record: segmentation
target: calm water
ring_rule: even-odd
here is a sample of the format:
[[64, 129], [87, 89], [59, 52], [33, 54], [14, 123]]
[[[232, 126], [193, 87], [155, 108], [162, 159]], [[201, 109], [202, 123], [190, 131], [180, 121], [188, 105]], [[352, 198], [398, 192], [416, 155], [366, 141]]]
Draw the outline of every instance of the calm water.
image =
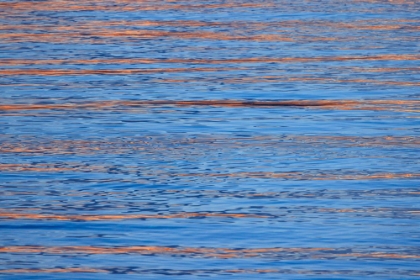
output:
[[420, 2], [407, 0], [293, 1], [232, 0], [196, 1], [106, 0], [72, 1], [62, 0], [24, 1], [2, 0], [0, 7], [0, 278], [5, 279], [246, 279], [414, 279], [420, 277], [420, 136]]

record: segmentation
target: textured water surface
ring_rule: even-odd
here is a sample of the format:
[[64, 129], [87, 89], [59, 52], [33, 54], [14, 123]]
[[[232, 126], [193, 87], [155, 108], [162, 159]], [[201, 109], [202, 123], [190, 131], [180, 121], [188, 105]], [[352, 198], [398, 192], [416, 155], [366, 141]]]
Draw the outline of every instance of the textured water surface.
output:
[[225, 279], [414, 279], [420, 277], [420, 53], [420, 3], [416, 1], [355, 0], [277, 1], [222, 0], [206, 1], [93, 0], [85, 1], [56, 0], [28, 1], [4, 0], [0, 5], [0, 279], [195, 279], [200, 278]]

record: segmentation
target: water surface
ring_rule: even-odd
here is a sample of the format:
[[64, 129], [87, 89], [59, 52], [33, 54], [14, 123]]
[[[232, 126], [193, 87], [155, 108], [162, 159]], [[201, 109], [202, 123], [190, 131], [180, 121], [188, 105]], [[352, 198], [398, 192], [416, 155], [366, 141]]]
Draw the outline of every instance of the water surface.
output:
[[217, 279], [412, 279], [420, 277], [419, 137], [420, 97], [420, 4], [416, 1], [353, 0], [349, 1], [250, 1], [246, 0], [204, 1], [93, 0], [80, 2], [65, 0], [21, 1], [10, 0], [0, 2], [0, 278], [15, 279], [178, 279], [212, 278]]

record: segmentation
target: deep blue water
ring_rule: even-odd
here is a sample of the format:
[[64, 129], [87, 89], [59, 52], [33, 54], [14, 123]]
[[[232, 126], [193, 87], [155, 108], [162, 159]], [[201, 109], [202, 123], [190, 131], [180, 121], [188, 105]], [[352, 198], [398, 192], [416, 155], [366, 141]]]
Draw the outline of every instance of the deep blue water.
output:
[[66, 0], [20, 1], [0, 1], [0, 279], [11, 279], [316, 279], [417, 279], [420, 275], [420, 162], [419, 157], [420, 137], [420, 4], [416, 1], [353, 0], [349, 1], [252, 1], [244, 0], [190, 1], [108, 0], [70, 1]]

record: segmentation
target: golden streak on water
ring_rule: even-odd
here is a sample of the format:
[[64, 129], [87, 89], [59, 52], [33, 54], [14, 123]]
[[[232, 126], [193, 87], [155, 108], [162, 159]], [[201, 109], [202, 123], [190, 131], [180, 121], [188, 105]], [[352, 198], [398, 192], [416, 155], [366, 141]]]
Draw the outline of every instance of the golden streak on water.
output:
[[[372, 174], [352, 174], [340, 173], [336, 174], [319, 171], [315, 173], [293, 172], [269, 172], [255, 171], [253, 172], [219, 173], [167, 173], [161, 172], [154, 174], [155, 175], [171, 177], [231, 177], [256, 178], [275, 179], [275, 178], [291, 180], [373, 180], [396, 179], [413, 179], [420, 178], [420, 173], [384, 173], [376, 172]], [[107, 172], [114, 166], [86, 165], [79, 163], [35, 164], [4, 164], [0, 164], [0, 171], [11, 172], [61, 172], [65, 171], [82, 172]], [[131, 166], [125, 166], [123, 167], [118, 167], [125, 173], [135, 173], [143, 171], [141, 167]], [[146, 172], [144, 175], [153, 175]]]
[[[64, 268], [37, 268], [29, 269], [21, 268], [0, 270], [0, 273], [7, 274], [17, 274], [30, 273], [34, 274], [57, 273], [95, 273], [108, 274], [123, 270], [125, 274], [145, 274], [147, 275], [153, 273], [163, 274], [168, 275], [175, 274], [189, 275], [187, 276], [198, 275], [203, 276], [203, 274], [208, 275], [221, 274], [225, 276], [231, 274], [263, 274], [270, 273], [291, 275], [289, 274], [306, 275], [353, 275], [358, 276], [362, 275], [367, 276], [377, 275], [376, 274], [384, 276], [384, 272], [380, 271], [346, 270], [315, 270], [293, 269], [243, 269], [239, 268], [235, 269], [191, 269], [187, 270], [165, 269], [147, 269], [145, 270], [129, 268], [125, 271], [125, 267], [108, 267], [104, 268], [82, 267], [72, 267]], [[415, 276], [420, 276], [420, 273], [415, 271], [410, 271], [405, 273], [406, 275]], [[390, 273], [387, 270], [385, 274]]]
[[319, 259], [342, 258], [347, 258], [351, 257], [375, 259], [419, 259], [420, 255], [399, 253], [375, 252], [362, 252], [342, 253], [342, 248], [334, 249], [336, 248], [258, 248], [242, 249], [220, 248], [186, 247], [143, 246], [115, 247], [76, 246], [49, 247], [39, 246], [10, 246], [6, 247], [0, 247], [0, 253], [26, 253], [37, 254], [41, 253], [46, 254], [134, 254], [147, 255], [151, 254], [180, 255], [201, 256], [206, 257], [227, 259], [234, 258], [255, 258], [275, 256], [275, 257], [294, 258], [299, 257], [305, 259]]
[[109, 215], [62, 215], [34, 214], [14, 213], [0, 212], [0, 217], [10, 219], [21, 219], [44, 220], [74, 221], [99, 221], [114, 220], [137, 219], [177, 219], [200, 218], [208, 217], [223, 218], [260, 218], [264, 219], [269, 217], [269, 215], [248, 214], [238, 213], [197, 213], [189, 212], [173, 214], [164, 215], [154, 214], [143, 214]]
[[0, 111], [38, 110], [53, 110], [98, 109], [105, 110], [120, 107], [164, 106], [164, 105], [181, 107], [186, 106], [202, 106], [225, 107], [298, 107], [313, 108], [331, 110], [391, 110], [405, 110], [409, 109], [420, 110], [420, 101], [416, 100], [296, 100], [274, 101], [257, 101], [235, 100], [182, 100], [178, 101], [174, 100], [150, 100], [132, 101], [115, 100], [111, 101], [99, 101], [80, 103], [50, 104], [16, 104], [0, 105]]
[[[0, 4], [0, 9], [2, 10], [23, 11], [97, 11], [108, 11], [112, 10], [123, 11], [148, 11], [171, 10], [196, 10], [209, 9], [232, 8], [255, 8], [259, 7], [266, 8], [272, 6], [272, 4], [267, 3], [236, 3], [214, 4], [200, 4], [184, 5], [174, 4], [166, 5], [164, 4], [158, 5], [154, 2], [141, 1], [134, 4], [138, 5], [114, 5], [118, 3], [125, 3], [122, 1], [115, 1], [110, 5], [84, 5], [74, 4], [77, 2], [72, 2], [61, 0], [55, 1], [46, 1], [40, 2], [35, 5], [31, 2], [3, 3]], [[103, 4], [100, 1], [99, 4]]]
[[[179, 219], [202, 218], [240, 218], [261, 219], [274, 218], [278, 217], [278, 214], [259, 214], [237, 213], [218, 213], [214, 212], [210, 213], [200, 212], [187, 212], [172, 214], [132, 214], [110, 215], [64, 215], [44, 214], [24, 213], [0, 211], [0, 218], [7, 219], [17, 219], [40, 220], [74, 221], [105, 221], [120, 220], [143, 219]], [[380, 213], [393, 213], [397, 212], [400, 214], [416, 215], [420, 214], [420, 211], [414, 210], [405, 210], [390, 208], [362, 208], [358, 209], [342, 208], [316, 208], [309, 211], [315, 213]], [[35, 211], [39, 209], [31, 209]]]
[[50, 65], [73, 64], [82, 64], [86, 65], [95, 64], [150, 64], [161, 63], [200, 64], [236, 64], [259, 63], [297, 63], [320, 62], [354, 61], [415, 61], [420, 60], [420, 55], [408, 54], [386, 54], [382, 55], [360, 56], [336, 56], [314, 57], [282, 57], [277, 58], [269, 57], [240, 58], [234, 59], [200, 59], [196, 58], [192, 59], [184, 58], [153, 59], [147, 58], [130, 58], [108, 59], [24, 59], [0, 59], [0, 65], [8, 65], [12, 66], [17, 65]]
[[[133, 75], [144, 74], [167, 73], [183, 73], [206, 72], [222, 72], [244, 70], [253, 70], [252, 68], [238, 67], [223, 68], [219, 67], [216, 68], [212, 67], [191, 67], [187, 68], [160, 68], [138, 69], [108, 69], [86, 70], [62, 69], [16, 69], [0, 70], [0, 75], [9, 76], [29, 75], [34, 76], [58, 76], [93, 75]], [[345, 67], [346, 70], [354, 70], [359, 73], [368, 72], [403, 72], [412, 71], [416, 72], [420, 71], [420, 68], [415, 67], [407, 68], [369, 68]], [[311, 80], [317, 80], [321, 81], [326, 79], [314, 77], [298, 77], [288, 76], [287, 78], [275, 76], [261, 76], [263, 77], [242, 78], [236, 80], [246, 82], [254, 80], [257, 82], [267, 79], [292, 80], [300, 81]], [[343, 81], [353, 82], [352, 81], [358, 82], [357, 81], [374, 83], [376, 80], [361, 79], [357, 80], [334, 80], [338, 82]], [[390, 81], [388, 82], [398, 84], [398, 81]], [[416, 85], [417, 83], [413, 82], [407, 83], [403, 83]], [[276, 70], [275, 72], [281, 72], [286, 70]], [[378, 80], [377, 83], [387, 82]], [[230, 81], [229, 79], [225, 79], [224, 82]]]
[[[393, 147], [397, 148], [404, 147], [415, 147], [420, 145], [420, 137], [397, 137], [387, 136], [379, 137], [357, 136], [323, 136], [315, 135], [311, 136], [297, 135], [289, 135], [286, 137], [279, 137], [257, 136], [242, 138], [234, 137], [232, 138], [213, 135], [213, 137], [177, 139], [155, 139], [151, 138], [146, 140], [144, 138], [116, 139], [110, 139], [101, 141], [85, 140], [54, 140], [37, 138], [19, 142], [13, 141], [4, 141], [0, 143], [0, 152], [5, 153], [59, 154], [99, 154], [104, 152], [115, 154], [123, 154], [129, 151], [155, 151], [172, 150], [169, 145], [178, 145], [177, 149], [186, 150], [195, 146], [199, 146], [204, 148], [216, 147], [234, 149], [249, 147], [268, 147], [274, 150], [278, 150], [284, 148], [294, 148], [299, 147], [303, 148], [308, 145], [314, 146], [331, 147]], [[16, 164], [1, 164], [2, 170], [31, 170], [39, 167], [42, 171], [46, 168], [73, 168], [75, 167], [55, 166], [51, 164], [22, 165]], [[84, 166], [81, 162], [77, 162], [74, 165]]]

